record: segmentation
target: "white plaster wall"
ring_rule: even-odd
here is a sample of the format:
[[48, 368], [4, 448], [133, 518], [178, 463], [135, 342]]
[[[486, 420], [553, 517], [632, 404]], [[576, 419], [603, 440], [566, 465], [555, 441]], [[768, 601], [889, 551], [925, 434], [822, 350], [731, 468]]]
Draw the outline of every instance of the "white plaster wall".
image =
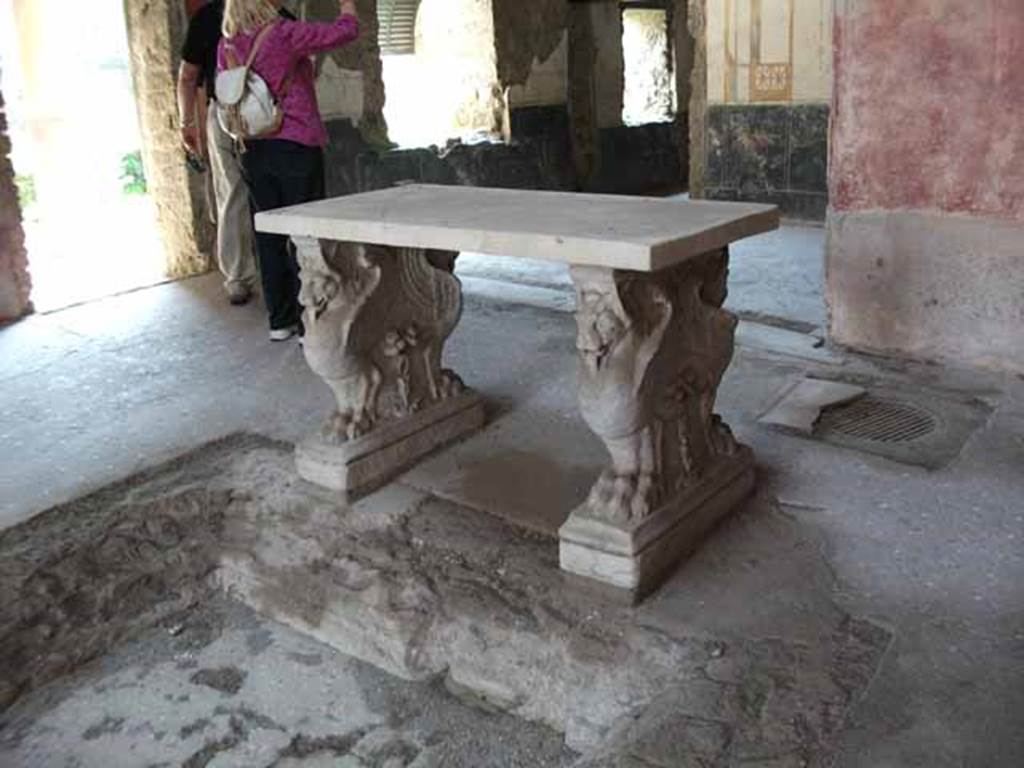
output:
[[324, 120], [349, 119], [358, 126], [364, 115], [364, 75], [363, 71], [341, 68], [333, 58], [328, 57], [323, 60], [316, 82], [317, 100]]
[[707, 79], [709, 103], [747, 103], [755, 100], [750, 84], [752, 67], [756, 62], [789, 64], [791, 70], [791, 92], [786, 101], [801, 102], [826, 102], [830, 100], [832, 87], [832, 33], [833, 19], [832, 0], [717, 0], [706, 3], [707, 25]]
[[494, 24], [491, 0], [424, 0], [420, 7], [416, 36], [416, 65], [422, 77], [422, 87], [428, 91], [434, 108], [421, 114], [424, 120], [448, 120], [453, 135], [469, 130], [501, 130], [500, 116], [504, 106], [504, 96], [498, 87]]
[[525, 84], [512, 86], [509, 90], [509, 103], [511, 107], [528, 106], [557, 105], [565, 104], [567, 100], [568, 62], [568, 34], [564, 33], [558, 46], [548, 59], [541, 61], [535, 59], [529, 76]]
[[794, 72], [793, 87], [793, 100], [797, 102], [812, 102], [829, 101], [832, 93], [833, 69], [833, 12], [831, 0], [793, 0], [795, 4], [793, 63]]

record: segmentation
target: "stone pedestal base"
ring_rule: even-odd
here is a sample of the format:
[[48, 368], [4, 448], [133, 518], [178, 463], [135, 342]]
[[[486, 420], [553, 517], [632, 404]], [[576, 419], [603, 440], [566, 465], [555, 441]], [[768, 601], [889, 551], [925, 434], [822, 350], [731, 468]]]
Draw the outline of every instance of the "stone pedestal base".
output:
[[303, 316], [306, 332], [303, 352], [310, 367], [332, 389], [336, 404], [318, 435], [297, 446], [296, 462], [299, 475], [313, 483], [343, 492], [367, 491], [383, 483], [434, 449], [480, 428], [485, 420], [480, 397], [468, 390], [455, 372], [442, 366], [443, 346], [462, 316], [461, 282], [452, 274], [457, 253], [318, 240], [310, 237], [293, 237], [301, 269]]
[[576, 509], [560, 530], [560, 565], [563, 570], [624, 590], [630, 599], [639, 600], [655, 588], [668, 576], [675, 565], [690, 554], [717, 523], [750, 494], [754, 486], [753, 453], [742, 445], [734, 456], [722, 458], [700, 483], [688, 489], [660, 507], [648, 517], [632, 525], [622, 526], [587, 515], [587, 503]]
[[369, 490], [385, 482], [435, 449], [464, 437], [482, 427], [484, 423], [483, 401], [475, 392], [467, 391], [460, 395], [435, 403], [412, 415], [401, 420], [383, 424], [367, 435], [341, 444], [329, 444], [319, 435], [314, 435], [296, 447], [295, 455], [297, 471], [306, 480], [331, 489], [350, 493]]
[[577, 348], [580, 356], [579, 395], [582, 417], [606, 446], [610, 461], [585, 500], [560, 530], [561, 569], [640, 598], [656, 586], [674, 564], [691, 552], [710, 528], [752, 490], [754, 479], [751, 449], [737, 443], [729, 427], [714, 410], [718, 388], [733, 355], [737, 318], [723, 309], [728, 271], [728, 251], [723, 249], [696, 256], [676, 266], [648, 274], [593, 267], [573, 267], [571, 272], [577, 291]]

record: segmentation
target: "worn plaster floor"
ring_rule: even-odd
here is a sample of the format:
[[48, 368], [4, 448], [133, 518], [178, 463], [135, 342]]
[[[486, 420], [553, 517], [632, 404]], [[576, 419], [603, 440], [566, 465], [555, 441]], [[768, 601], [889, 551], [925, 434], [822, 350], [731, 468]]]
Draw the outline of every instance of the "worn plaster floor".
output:
[[[1018, 766], [1024, 763], [1024, 465], [1024, 382], [1019, 378], [871, 361], [819, 348], [802, 334], [750, 325], [721, 392], [720, 409], [759, 457], [759, 495], [630, 620], [645, 632], [741, 640], [756, 649], [814, 648], [825, 627], [870, 626], [870, 653], [858, 655], [856, 685], [844, 675], [852, 660], [809, 670], [849, 693], [835, 712], [834, 737], [812, 764], [847, 766]], [[268, 344], [259, 307], [230, 308], [223, 302], [215, 276], [158, 287], [23, 321], [0, 331], [0, 439], [6, 448], [0, 471], [0, 517], [5, 527], [240, 429], [292, 442], [315, 427], [330, 404], [327, 390], [307, 372], [297, 344]], [[561, 290], [527, 285], [500, 290], [493, 276], [467, 279], [467, 312], [447, 351], [450, 365], [490, 400], [490, 424], [484, 432], [412, 469], [393, 488], [548, 533], [584, 494], [601, 461], [600, 447], [579, 421], [573, 402], [574, 324]], [[919, 386], [985, 402], [992, 413], [952, 463], [936, 473], [769, 430], [756, 422], [789, 378], [809, 373], [871, 385]], [[618, 733], [618, 752], [594, 757], [591, 764], [640, 766], [727, 765], [705, 759], [715, 748], [734, 749], [718, 719], [683, 742], [712, 744], [702, 759], [671, 747], [679, 741], [678, 721], [652, 716]], [[122, 716], [112, 712], [111, 719], [75, 717], [77, 734], [65, 750], [89, 749]], [[775, 722], [783, 702], [756, 689], [743, 713]], [[780, 754], [752, 751], [746, 764], [778, 767], [807, 763], [799, 750]], [[261, 687], [250, 695], [273, 698], [275, 687], [257, 660], [249, 679]], [[41, 727], [37, 749], [61, 750], [61, 729]], [[801, 688], [785, 700], [799, 736]], [[154, 736], [143, 729], [129, 734], [139, 750], [150, 750]], [[39, 699], [36, 724], [61, 714]], [[671, 698], [650, 705], [677, 711], [686, 704]], [[493, 756], [479, 765], [514, 765]]]
[[554, 731], [464, 704], [447, 692], [439, 681], [412, 684], [401, 681], [235, 603], [216, 599], [186, 616], [149, 631], [74, 674], [24, 700], [5, 715], [0, 732], [0, 763], [8, 768], [71, 766], [78, 768], [110, 768], [114, 766], [220, 766], [292, 768], [477, 768], [484, 765], [533, 766], [569, 766], [574, 757]]

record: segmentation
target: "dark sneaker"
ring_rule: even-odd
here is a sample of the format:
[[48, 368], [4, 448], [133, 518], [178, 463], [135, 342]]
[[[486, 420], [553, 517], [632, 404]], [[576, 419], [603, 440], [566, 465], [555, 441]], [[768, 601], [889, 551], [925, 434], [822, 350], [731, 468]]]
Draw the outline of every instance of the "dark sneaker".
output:
[[230, 304], [234, 306], [241, 306], [247, 304], [252, 297], [252, 290], [246, 287], [242, 287], [238, 288], [232, 288], [227, 291]]

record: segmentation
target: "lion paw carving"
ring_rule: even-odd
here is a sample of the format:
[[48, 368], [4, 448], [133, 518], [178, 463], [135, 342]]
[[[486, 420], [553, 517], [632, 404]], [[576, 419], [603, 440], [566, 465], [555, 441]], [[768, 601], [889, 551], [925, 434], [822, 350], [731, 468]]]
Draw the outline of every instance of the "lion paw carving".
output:
[[657, 482], [653, 475], [645, 473], [619, 475], [609, 469], [604, 471], [592, 488], [588, 500], [588, 505], [595, 516], [619, 524], [638, 522], [650, 516], [657, 508], [661, 500]]
[[322, 436], [327, 443], [334, 444], [341, 444], [368, 434], [373, 429], [373, 420], [365, 409], [357, 410], [334, 411], [328, 419], [322, 430]]

